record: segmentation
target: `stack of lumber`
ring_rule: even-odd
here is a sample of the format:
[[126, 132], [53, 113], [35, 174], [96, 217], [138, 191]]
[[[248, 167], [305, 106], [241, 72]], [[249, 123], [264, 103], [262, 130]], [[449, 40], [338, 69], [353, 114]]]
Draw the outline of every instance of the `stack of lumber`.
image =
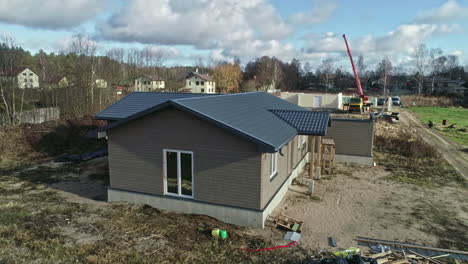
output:
[[443, 258], [448, 256], [449, 254], [442, 255], [429, 257], [410, 250], [407, 252], [404, 250], [400, 251], [388, 251], [367, 256], [376, 260], [378, 264], [416, 264], [423, 263], [441, 264], [446, 263], [438, 260], [439, 258]]

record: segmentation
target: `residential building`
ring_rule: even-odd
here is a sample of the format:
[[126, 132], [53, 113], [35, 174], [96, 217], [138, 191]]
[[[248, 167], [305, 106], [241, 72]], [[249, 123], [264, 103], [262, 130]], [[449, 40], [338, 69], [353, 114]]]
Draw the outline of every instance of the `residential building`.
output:
[[195, 72], [191, 72], [187, 74], [186, 79], [186, 89], [191, 89], [189, 90], [193, 93], [201, 93], [212, 94], [216, 93], [216, 86], [214, 81], [212, 77], [207, 74], [202, 74], [198, 72], [198, 67]]
[[6, 80], [4, 79], [14, 80], [15, 83], [17, 83], [18, 87], [22, 89], [27, 88], [40, 88], [39, 77], [35, 72], [28, 68], [23, 67], [21, 68], [17, 68], [10, 70], [6, 70], [1, 72], [2, 79]]
[[190, 93], [146, 93], [136, 92], [127, 96], [96, 115], [97, 119], [109, 121], [109, 125], [100, 129], [97, 134], [108, 139], [110, 182], [108, 200], [147, 204], [161, 209], [193, 214], [204, 214], [229, 223], [257, 228], [263, 228], [267, 218], [284, 197], [292, 180], [302, 171], [309, 157], [308, 142], [318, 136], [325, 136], [330, 122], [329, 113], [310, 111], [264, 92], [219, 95]]
[[50, 76], [43, 81], [43, 87], [51, 89], [56, 88], [62, 88], [67, 87], [70, 85], [69, 81], [66, 76]]
[[107, 81], [105, 79], [98, 77], [96, 77], [95, 80], [95, 87], [98, 88], [104, 89], [108, 87]]
[[433, 80], [431, 79], [433, 78], [427, 78], [424, 82], [424, 87], [426, 92], [431, 92], [433, 91], [437, 93], [453, 94], [458, 95], [463, 95], [466, 88], [462, 86], [465, 82], [461, 80], [453, 80], [446, 78], [437, 78]]
[[140, 91], [138, 92], [145, 91], [154, 91], [161, 90], [165, 88], [165, 81], [160, 78], [159, 76], [155, 75], [142, 75], [136, 79], [135, 80], [134, 87], [134, 91]]

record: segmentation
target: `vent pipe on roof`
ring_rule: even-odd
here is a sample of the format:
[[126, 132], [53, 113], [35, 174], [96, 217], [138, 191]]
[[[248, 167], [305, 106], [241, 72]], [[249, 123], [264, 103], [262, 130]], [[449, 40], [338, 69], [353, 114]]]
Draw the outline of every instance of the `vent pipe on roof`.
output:
[[197, 66], [196, 71], [197, 74], [199, 71]]

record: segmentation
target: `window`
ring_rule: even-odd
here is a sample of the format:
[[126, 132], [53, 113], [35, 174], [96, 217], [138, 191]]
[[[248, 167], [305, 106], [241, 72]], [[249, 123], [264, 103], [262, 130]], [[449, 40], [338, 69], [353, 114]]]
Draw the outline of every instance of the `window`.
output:
[[24, 82], [27, 82], [27, 79], [24, 79]]
[[29, 76], [33, 76], [33, 73], [29, 73]]
[[204, 93], [204, 89], [201, 89], [201, 93]]
[[184, 197], [189, 198], [193, 198], [193, 152], [186, 151], [170, 150], [164, 150], [164, 157], [165, 179], [165, 194], [170, 195]]
[[270, 154], [270, 178], [273, 178], [277, 173], [277, 168], [278, 156], [278, 152], [274, 152], [276, 153]]
[[191, 81], [189, 81], [189, 86], [191, 86]]
[[204, 85], [204, 81], [203, 82], [202, 80], [201, 85]]
[[196, 83], [197, 87], [199, 85], [199, 81], [197, 81]]
[[33, 81], [33, 79], [30, 79], [31, 84]]
[[23, 76], [26, 76], [26, 73], [23, 73]]

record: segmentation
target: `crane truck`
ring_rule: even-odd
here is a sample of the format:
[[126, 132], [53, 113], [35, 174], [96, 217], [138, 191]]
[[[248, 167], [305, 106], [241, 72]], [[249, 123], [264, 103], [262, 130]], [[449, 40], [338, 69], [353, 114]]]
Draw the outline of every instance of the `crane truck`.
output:
[[343, 36], [351, 63], [359, 94], [357, 97], [354, 97], [350, 98], [348, 111], [358, 111], [362, 112], [364, 107], [369, 108], [372, 104], [368, 102], [370, 101], [369, 100], [368, 96], [365, 96], [363, 91], [361, 85], [360, 79], [354, 63], [350, 48], [345, 35], [344, 33]]

